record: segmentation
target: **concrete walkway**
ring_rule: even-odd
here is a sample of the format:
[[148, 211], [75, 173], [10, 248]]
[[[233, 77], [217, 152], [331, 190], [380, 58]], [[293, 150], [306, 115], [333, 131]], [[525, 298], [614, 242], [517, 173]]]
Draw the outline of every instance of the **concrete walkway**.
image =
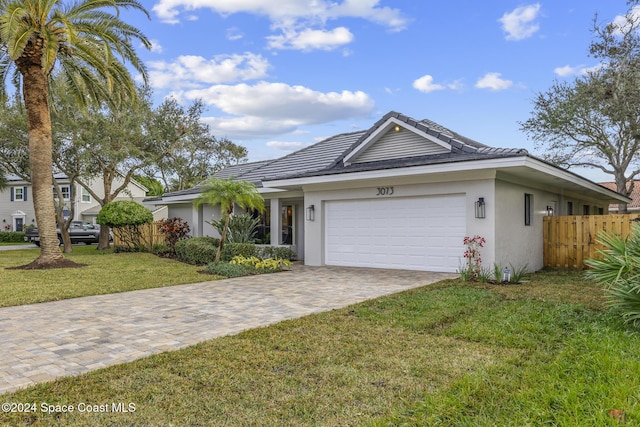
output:
[[449, 274], [407, 271], [336, 267], [316, 267], [296, 266], [288, 272], [81, 298], [23, 306], [0, 308], [0, 394], [34, 384], [134, 360], [152, 354], [184, 347], [209, 339], [226, 335], [292, 318], [329, 310], [400, 291], [429, 284], [453, 276]]

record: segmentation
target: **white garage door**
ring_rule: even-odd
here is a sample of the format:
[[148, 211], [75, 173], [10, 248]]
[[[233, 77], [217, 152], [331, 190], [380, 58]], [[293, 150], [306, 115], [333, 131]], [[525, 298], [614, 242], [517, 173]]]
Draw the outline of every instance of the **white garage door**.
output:
[[459, 268], [464, 250], [463, 241], [466, 231], [466, 204], [464, 195], [333, 201], [325, 203], [325, 238], [325, 263], [329, 265], [390, 268], [447, 272], [454, 272]]

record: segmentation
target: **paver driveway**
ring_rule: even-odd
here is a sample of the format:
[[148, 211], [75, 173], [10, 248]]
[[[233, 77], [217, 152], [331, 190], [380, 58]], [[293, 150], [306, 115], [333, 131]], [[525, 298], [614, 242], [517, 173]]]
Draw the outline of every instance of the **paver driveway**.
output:
[[0, 394], [33, 384], [133, 360], [152, 354], [184, 347], [209, 339], [276, 322], [345, 306], [384, 295], [429, 284], [454, 275], [441, 273], [356, 268], [295, 266], [290, 272], [255, 276], [81, 298], [0, 309]]

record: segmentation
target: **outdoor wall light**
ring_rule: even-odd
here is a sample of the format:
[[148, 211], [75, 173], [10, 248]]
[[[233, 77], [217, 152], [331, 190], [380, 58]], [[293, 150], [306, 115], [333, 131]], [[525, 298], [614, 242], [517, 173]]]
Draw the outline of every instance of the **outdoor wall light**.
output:
[[315, 217], [315, 206], [312, 204], [306, 208], [306, 219], [309, 221], [314, 221]]
[[475, 218], [485, 218], [486, 213], [485, 206], [485, 201], [483, 197], [480, 197], [475, 203]]
[[399, 132], [401, 129], [400, 125], [397, 125], [397, 123], [394, 127], [394, 131], [397, 132]]
[[553, 216], [554, 212], [554, 210], [552, 206], [547, 206], [546, 209], [547, 216]]

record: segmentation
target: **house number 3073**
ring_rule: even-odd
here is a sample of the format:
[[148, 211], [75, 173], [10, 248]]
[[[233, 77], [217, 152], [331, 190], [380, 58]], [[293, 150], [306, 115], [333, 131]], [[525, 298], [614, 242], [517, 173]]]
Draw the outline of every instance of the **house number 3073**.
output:
[[386, 196], [393, 195], [394, 191], [394, 187], [378, 187], [376, 196]]

